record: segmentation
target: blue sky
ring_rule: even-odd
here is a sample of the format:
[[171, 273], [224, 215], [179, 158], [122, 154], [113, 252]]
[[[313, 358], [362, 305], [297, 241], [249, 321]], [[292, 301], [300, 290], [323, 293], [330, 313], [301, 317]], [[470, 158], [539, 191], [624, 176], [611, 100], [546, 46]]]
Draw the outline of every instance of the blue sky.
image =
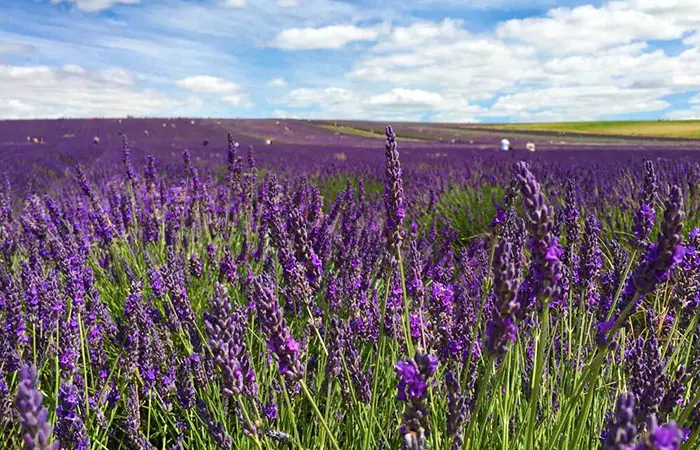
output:
[[381, 2], [365, 0], [5, 0], [0, 3], [0, 118], [121, 116], [278, 117], [475, 122], [499, 122], [643, 118], [700, 118], [700, 3], [695, 0], [633, 0], [556, 2], [551, 0], [388, 0]]

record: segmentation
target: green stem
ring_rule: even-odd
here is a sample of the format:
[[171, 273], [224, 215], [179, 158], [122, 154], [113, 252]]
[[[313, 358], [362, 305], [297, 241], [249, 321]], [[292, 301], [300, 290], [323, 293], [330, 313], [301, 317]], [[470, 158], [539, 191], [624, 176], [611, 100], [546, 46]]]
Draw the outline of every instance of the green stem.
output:
[[328, 435], [335, 450], [341, 450], [327, 423], [323, 415], [320, 411], [309, 391], [304, 380], [300, 380], [300, 385], [305, 395], [311, 404], [314, 411], [318, 417], [322, 425], [328, 434]]
[[535, 448], [535, 432], [537, 413], [537, 408], [544, 367], [544, 349], [549, 331], [549, 305], [545, 303], [542, 318], [542, 326], [536, 344], [536, 357], [533, 378], [533, 387], [529, 404], [529, 418], [527, 426], [525, 449], [527, 450]]
[[470, 448], [472, 435], [471, 435], [485, 394], [486, 389], [492, 375], [494, 360], [493, 356], [489, 356], [484, 369], [486, 373], [482, 383], [480, 384], [476, 402], [475, 405], [474, 410], [471, 415], [470, 421], [464, 441], [463, 449]]

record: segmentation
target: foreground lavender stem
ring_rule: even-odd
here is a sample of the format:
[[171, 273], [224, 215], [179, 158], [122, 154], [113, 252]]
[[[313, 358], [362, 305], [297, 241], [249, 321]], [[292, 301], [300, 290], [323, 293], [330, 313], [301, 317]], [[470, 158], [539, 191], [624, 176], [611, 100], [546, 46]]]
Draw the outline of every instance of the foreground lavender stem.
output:
[[398, 362], [396, 366], [396, 372], [399, 378], [398, 387], [398, 399], [406, 403], [401, 431], [404, 437], [404, 450], [425, 450], [427, 446], [427, 438], [430, 434], [429, 423], [429, 409], [425, 403], [427, 396], [430, 379], [435, 372], [438, 364], [437, 358], [433, 355], [417, 352], [415, 358], [411, 358]]
[[47, 420], [48, 414], [46, 409], [42, 407], [43, 397], [37, 388], [36, 384], [37, 378], [36, 367], [25, 367], [20, 370], [19, 377], [18, 393], [16, 399], [16, 406], [19, 413], [19, 420], [24, 436], [25, 450], [59, 450], [58, 442], [51, 442], [51, 428]]
[[255, 303], [261, 328], [267, 339], [267, 347], [277, 358], [281, 375], [283, 376], [295, 386], [304, 376], [304, 368], [300, 360], [300, 345], [293, 337], [287, 325], [281, 308], [274, 292], [274, 284], [269, 277], [261, 276], [252, 280], [252, 293]]
[[646, 295], [653, 291], [657, 284], [664, 282], [668, 279], [671, 271], [675, 265], [682, 261], [686, 249], [681, 245], [682, 241], [681, 233], [685, 214], [683, 210], [683, 198], [681, 189], [677, 186], [673, 186], [665, 206], [664, 217], [656, 243], [650, 246], [643, 260], [633, 275], [629, 278], [624, 290], [619, 309], [622, 311], [626, 310], [631, 302], [638, 298]]
[[547, 305], [547, 300], [556, 300], [560, 293], [560, 287], [559, 282], [562, 277], [561, 257], [564, 252], [553, 233], [552, 210], [546, 203], [539, 184], [526, 163], [521, 161], [517, 166], [517, 176], [520, 182], [526, 217], [526, 226], [531, 235], [533, 267], [536, 272], [533, 277], [537, 286], [537, 296]]
[[614, 417], [610, 419], [604, 440], [600, 450], [627, 450], [634, 440], [637, 429], [634, 423], [634, 395], [630, 393], [621, 393], [618, 398]]
[[518, 328], [515, 324], [515, 315], [519, 307], [515, 299], [517, 291], [517, 281], [514, 264], [512, 260], [512, 244], [505, 239], [501, 239], [495, 248], [494, 259], [494, 291], [496, 298], [496, 311], [493, 319], [488, 322], [486, 334], [486, 346], [489, 352], [495, 356], [504, 355], [510, 342], [515, 341]]
[[400, 249], [403, 239], [403, 234], [402, 227], [405, 216], [403, 183], [401, 166], [399, 158], [399, 153], [397, 149], [396, 136], [391, 126], [387, 126], [386, 129], [385, 159], [386, 163], [385, 176], [385, 188], [384, 199], [386, 211], [386, 222], [385, 229], [388, 248], [394, 257]]

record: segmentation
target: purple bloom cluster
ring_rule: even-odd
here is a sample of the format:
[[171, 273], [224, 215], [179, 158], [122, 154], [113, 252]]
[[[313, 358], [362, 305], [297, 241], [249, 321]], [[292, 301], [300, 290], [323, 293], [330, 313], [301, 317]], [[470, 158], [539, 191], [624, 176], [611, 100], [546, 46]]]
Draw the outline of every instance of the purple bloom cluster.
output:
[[433, 355], [421, 353], [417, 353], [415, 358], [409, 358], [396, 363], [396, 373], [399, 378], [398, 385], [398, 399], [406, 403], [406, 407], [403, 416], [401, 432], [404, 437], [404, 448], [412, 450], [425, 449], [430, 431], [429, 422], [429, 410], [425, 402], [427, 397], [430, 380], [438, 367], [438, 359]]
[[35, 367], [23, 367], [19, 374], [20, 375], [17, 396], [16, 405], [19, 415], [19, 422], [21, 426], [26, 450], [59, 450], [59, 442], [51, 442], [51, 428], [49, 423], [47, 410], [42, 405], [43, 401], [43, 397], [37, 386], [37, 375]]
[[[0, 146], [5, 150], [17, 147], [38, 174], [31, 184], [8, 150], [0, 155], [2, 168], [11, 167], [0, 188], [0, 424], [6, 448], [114, 448], [151, 449], [312, 447], [378, 449], [471, 448], [576, 447], [596, 441], [611, 394], [618, 399], [608, 413], [599, 445], [606, 450], [671, 449], [696, 445], [699, 419], [696, 381], [700, 361], [697, 310], [700, 299], [700, 231], [685, 234], [683, 226], [695, 226], [700, 204], [700, 156], [665, 147], [657, 153], [625, 143], [603, 153], [583, 145], [538, 142], [538, 153], [489, 154], [490, 136], [441, 125], [403, 123], [384, 129], [365, 122], [343, 123], [337, 129], [358, 128], [365, 136], [332, 133], [308, 120], [220, 121], [230, 130], [227, 147], [203, 135], [217, 128], [212, 120], [156, 119], [96, 119], [94, 123], [71, 120], [0, 123]], [[46, 144], [25, 141], [29, 124], [46, 132]], [[105, 152], [91, 140], [97, 133], [105, 143], [123, 141], [121, 151]], [[474, 143], [443, 142], [468, 132]], [[82, 135], [89, 132], [89, 154], [81, 155]], [[375, 148], [378, 135], [387, 136], [383, 153]], [[398, 150], [396, 134], [412, 137]], [[26, 365], [40, 367], [41, 394], [36, 373]], [[77, 181], [66, 179], [77, 164]], [[534, 430], [532, 443], [522, 440]]]

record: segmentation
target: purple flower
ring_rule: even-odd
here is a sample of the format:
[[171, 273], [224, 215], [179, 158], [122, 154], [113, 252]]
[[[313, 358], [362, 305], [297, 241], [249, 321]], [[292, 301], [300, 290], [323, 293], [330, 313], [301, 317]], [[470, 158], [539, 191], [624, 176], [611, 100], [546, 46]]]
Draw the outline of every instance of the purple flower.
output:
[[23, 434], [26, 450], [59, 450], [59, 442], [51, 442], [51, 428], [47, 419], [48, 415], [47, 410], [42, 406], [43, 398], [41, 393], [37, 388], [37, 378], [36, 367], [23, 367], [19, 373], [19, 382], [16, 403], [19, 419]]
[[295, 385], [304, 376], [304, 368], [300, 360], [300, 346], [295, 340], [288, 328], [278, 301], [274, 292], [274, 284], [268, 276], [258, 276], [252, 282], [252, 292], [256, 305], [258, 318], [263, 333], [267, 339], [267, 347], [277, 358], [281, 374]]
[[613, 417], [608, 420], [607, 428], [605, 432], [601, 450], [628, 450], [630, 445], [634, 442], [637, 429], [634, 423], [634, 395], [630, 393], [621, 393], [617, 400], [617, 406]]
[[387, 138], [385, 146], [385, 186], [384, 201], [387, 215], [386, 218], [385, 230], [388, 248], [392, 255], [396, 255], [400, 248], [403, 240], [403, 232], [402, 227], [405, 216], [404, 197], [402, 171], [396, 141], [396, 136], [391, 126], [387, 126], [385, 131]]
[[615, 316], [610, 319], [597, 324], [597, 329], [595, 341], [599, 347], [603, 347], [612, 344], [609, 340], [608, 332], [612, 329], [616, 321]]
[[644, 258], [635, 272], [628, 280], [621, 298], [620, 309], [624, 310], [636, 296], [641, 297], [653, 291], [657, 284], [667, 280], [672, 269], [682, 260], [686, 250], [681, 244], [682, 238], [680, 234], [682, 230], [685, 215], [683, 211], [683, 198], [681, 189], [677, 186], [673, 186], [665, 206], [664, 217], [656, 244], [650, 246]]
[[562, 265], [560, 259], [563, 252], [553, 231], [552, 210], [547, 204], [541, 190], [540, 184], [530, 170], [528, 164], [522, 161], [517, 164], [517, 176], [520, 184], [526, 216], [526, 225], [532, 237], [532, 251], [534, 290], [537, 297], [544, 300], [558, 302], [561, 290], [560, 281], [562, 277]]
[[496, 310], [493, 318], [487, 323], [486, 338], [486, 348], [492, 355], [501, 356], [506, 353], [508, 345], [517, 339], [517, 327], [515, 323], [515, 316], [519, 307], [516, 296], [518, 289], [518, 282], [515, 271], [515, 266], [512, 261], [512, 244], [504, 238], [497, 243], [494, 254], [494, 289]]
[[642, 436], [639, 443], [632, 450], [679, 450], [682, 442], [683, 434], [675, 422], [671, 422], [663, 426], [658, 426], [656, 417], [652, 415], [649, 421], [648, 428], [649, 431]]
[[421, 449], [425, 448], [429, 431], [429, 425], [428, 421], [429, 409], [425, 403], [430, 379], [435, 372], [438, 364], [437, 356], [417, 352], [415, 357], [400, 361], [396, 365], [396, 372], [399, 379], [398, 384], [398, 399], [406, 403], [406, 408], [403, 415], [401, 431], [404, 436], [404, 443], [407, 448], [414, 449]]
[[69, 382], [63, 384], [59, 391], [59, 403], [56, 413], [58, 420], [56, 426], [56, 433], [61, 445], [61, 449], [87, 450], [89, 447], [89, 441], [86, 428], [82, 418], [78, 410], [81, 400], [76, 386]]
[[256, 392], [258, 388], [251, 385], [256, 384], [244, 339], [246, 328], [247, 318], [242, 308], [238, 308], [234, 311], [231, 306], [231, 301], [223, 285], [217, 284], [215, 288], [215, 295], [211, 302], [212, 308], [211, 313], [205, 313], [204, 320], [210, 347], [214, 355], [214, 359], [222, 374], [224, 383], [223, 388], [224, 395], [228, 396]]
[[276, 402], [271, 398], [269, 402], [263, 406], [263, 412], [266, 418], [271, 422], [277, 421], [278, 417], [278, 406]]

